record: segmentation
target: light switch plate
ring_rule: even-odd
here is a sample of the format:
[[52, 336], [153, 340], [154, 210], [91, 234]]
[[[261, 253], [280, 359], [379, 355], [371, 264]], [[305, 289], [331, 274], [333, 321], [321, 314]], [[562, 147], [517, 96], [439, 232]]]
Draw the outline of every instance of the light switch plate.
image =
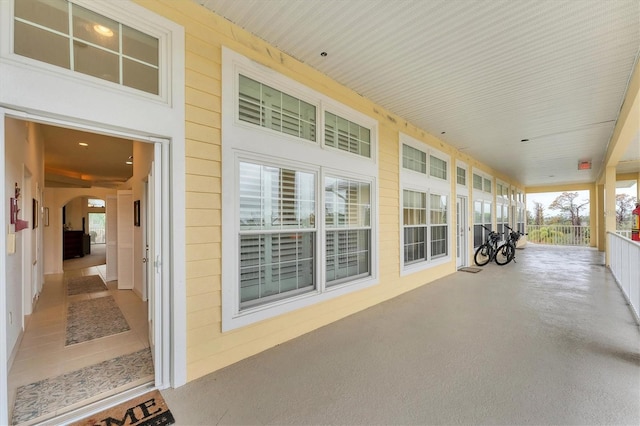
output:
[[14, 233], [9, 233], [7, 236], [7, 254], [14, 254], [16, 250], [16, 234]]

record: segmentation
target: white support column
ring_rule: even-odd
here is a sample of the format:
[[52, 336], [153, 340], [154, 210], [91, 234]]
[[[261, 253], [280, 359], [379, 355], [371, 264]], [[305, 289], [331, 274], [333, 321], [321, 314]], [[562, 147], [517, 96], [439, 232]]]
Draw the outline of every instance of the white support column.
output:
[[610, 248], [606, 237], [606, 233], [616, 231], [616, 166], [607, 166], [605, 174], [604, 197], [605, 227], [605, 264], [610, 267], [611, 261], [611, 257]]

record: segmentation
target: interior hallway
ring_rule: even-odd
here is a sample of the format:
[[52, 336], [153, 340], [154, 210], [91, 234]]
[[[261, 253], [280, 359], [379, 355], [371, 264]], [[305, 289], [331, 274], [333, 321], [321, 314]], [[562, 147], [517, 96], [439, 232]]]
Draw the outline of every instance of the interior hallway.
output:
[[501, 267], [492, 262], [476, 274], [461, 271], [242, 361], [179, 388], [161, 391], [178, 424], [342, 424], [640, 424], [640, 331], [610, 272], [603, 265], [603, 254], [588, 248], [529, 246], [517, 252], [516, 262]]
[[[13, 409], [18, 387], [73, 371], [149, 347], [146, 303], [130, 290], [117, 290], [117, 280], [107, 283], [108, 291], [67, 296], [66, 287], [66, 280], [71, 277], [91, 275], [100, 275], [104, 281], [106, 273], [106, 265], [99, 263], [105, 258], [104, 245], [92, 246], [92, 255], [64, 261], [64, 274], [45, 275], [45, 283], [33, 313], [26, 318], [25, 331], [15, 360], [9, 374], [9, 408]], [[82, 299], [103, 297], [111, 294], [118, 305], [131, 329], [125, 332], [81, 343], [65, 346], [66, 315], [68, 303]], [[61, 413], [125, 389], [118, 389], [90, 400], [78, 400], [76, 405], [68, 407], [59, 407]], [[126, 388], [137, 386], [143, 382], [130, 383]], [[142, 382], [152, 381], [154, 377], [149, 377]], [[77, 383], [77, 387], [82, 387], [83, 383]], [[94, 374], [99, 375], [100, 371], [96, 370]]]

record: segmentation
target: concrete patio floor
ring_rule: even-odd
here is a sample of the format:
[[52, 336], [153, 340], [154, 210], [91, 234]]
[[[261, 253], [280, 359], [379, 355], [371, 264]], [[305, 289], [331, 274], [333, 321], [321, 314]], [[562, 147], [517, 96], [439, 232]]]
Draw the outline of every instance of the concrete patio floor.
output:
[[640, 331], [610, 272], [604, 266], [603, 254], [593, 249], [527, 245], [526, 249], [517, 251], [517, 263], [501, 267], [492, 262], [477, 273], [459, 272], [312, 332], [175, 389], [161, 391], [178, 425], [212, 424], [321, 424], [325, 425], [422, 424], [640, 424]]

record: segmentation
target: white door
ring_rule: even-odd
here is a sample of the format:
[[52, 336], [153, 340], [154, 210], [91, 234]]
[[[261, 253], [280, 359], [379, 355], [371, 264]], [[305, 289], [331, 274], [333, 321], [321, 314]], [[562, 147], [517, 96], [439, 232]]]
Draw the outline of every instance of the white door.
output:
[[133, 192], [130, 190], [119, 190], [117, 193], [117, 260], [118, 266], [117, 277], [119, 290], [128, 289], [133, 289], [134, 283], [134, 207]]
[[159, 341], [161, 330], [161, 322], [156, 317], [162, 310], [161, 302], [162, 298], [161, 292], [162, 274], [161, 260], [162, 210], [162, 190], [161, 171], [162, 145], [157, 142], [154, 146], [154, 158], [148, 178], [146, 201], [146, 228], [145, 232], [146, 238], [146, 266], [147, 288], [146, 293], [148, 300], [148, 322], [149, 342], [155, 368], [155, 382], [159, 385], [162, 381], [162, 370], [158, 367], [160, 363], [161, 347], [155, 343]]
[[457, 266], [458, 268], [467, 266], [467, 237], [468, 233], [467, 232], [468, 227], [467, 224], [467, 214], [466, 197], [457, 197], [456, 206], [456, 239], [456, 250]]
[[105, 202], [105, 214], [106, 218], [105, 223], [106, 253], [106, 282], [113, 281], [118, 279], [118, 272], [117, 255], [118, 251], [117, 242], [117, 195], [107, 195]]

